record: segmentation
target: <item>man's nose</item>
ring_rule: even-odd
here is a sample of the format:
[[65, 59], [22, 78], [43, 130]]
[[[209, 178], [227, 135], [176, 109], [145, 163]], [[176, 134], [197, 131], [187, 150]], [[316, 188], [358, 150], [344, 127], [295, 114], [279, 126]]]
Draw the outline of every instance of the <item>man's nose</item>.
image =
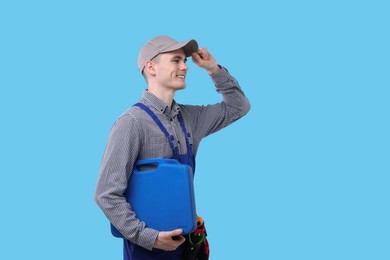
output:
[[186, 63], [182, 62], [180, 68], [180, 70], [184, 70], [187, 71], [188, 69], [188, 67]]

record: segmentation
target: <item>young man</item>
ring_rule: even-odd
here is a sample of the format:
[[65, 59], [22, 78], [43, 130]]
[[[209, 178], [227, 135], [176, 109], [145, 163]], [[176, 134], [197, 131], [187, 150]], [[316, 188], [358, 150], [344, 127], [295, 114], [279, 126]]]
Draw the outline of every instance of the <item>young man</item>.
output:
[[[138, 61], [138, 68], [146, 80], [148, 86], [138, 103], [123, 113], [114, 124], [109, 134], [107, 145], [103, 157], [95, 195], [95, 200], [110, 221], [124, 235], [124, 259], [183, 259], [186, 245], [181, 229], [164, 232], [160, 232], [150, 228], [138, 219], [124, 196], [130, 176], [133, 170], [134, 163], [138, 160], [153, 158], [176, 158], [180, 163], [190, 165], [195, 172], [195, 157], [200, 141], [205, 137], [227, 126], [245, 115], [249, 111], [250, 106], [237, 81], [230, 75], [226, 69], [218, 65], [213, 56], [204, 48], [198, 49], [198, 43], [194, 40], [179, 42], [167, 36], [158, 36], [145, 44], [140, 51]], [[186, 62], [190, 55], [194, 63], [208, 72], [216, 87], [216, 91], [222, 95], [223, 101], [216, 104], [204, 106], [182, 105], [175, 102], [174, 98], [176, 91], [186, 88], [186, 76], [188, 69]], [[208, 259], [207, 250], [203, 250], [203, 258], [198, 255], [198, 259]]]

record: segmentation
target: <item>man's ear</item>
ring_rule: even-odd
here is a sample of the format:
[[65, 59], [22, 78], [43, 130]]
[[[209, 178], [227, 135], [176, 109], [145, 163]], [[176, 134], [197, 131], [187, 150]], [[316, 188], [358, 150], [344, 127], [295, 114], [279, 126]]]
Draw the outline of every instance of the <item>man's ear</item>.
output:
[[144, 70], [149, 74], [154, 76], [155, 75], [156, 75], [155, 63], [151, 61], [147, 61], [145, 65], [145, 66]]

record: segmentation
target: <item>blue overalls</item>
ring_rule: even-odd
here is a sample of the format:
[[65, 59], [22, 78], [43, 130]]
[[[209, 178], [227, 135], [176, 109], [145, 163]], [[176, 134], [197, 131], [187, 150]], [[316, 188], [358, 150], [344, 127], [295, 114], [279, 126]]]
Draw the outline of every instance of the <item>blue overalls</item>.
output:
[[[186, 154], [179, 154], [178, 146], [174, 142], [174, 136], [169, 134], [168, 132], [161, 122], [153, 112], [145, 105], [141, 103], [137, 103], [133, 106], [137, 106], [144, 110], [155, 122], [167, 138], [173, 153], [172, 159], [176, 159], [182, 164], [186, 164], [192, 167], [194, 173], [195, 171], [195, 159], [192, 150], [192, 141], [190, 133], [187, 131], [182, 118], [180, 114], [178, 114], [178, 119], [186, 140], [187, 152]], [[182, 256], [184, 244], [180, 246], [174, 251], [166, 251], [158, 249], [148, 250], [129, 241], [124, 238], [124, 260], [177, 260], [182, 259]]]

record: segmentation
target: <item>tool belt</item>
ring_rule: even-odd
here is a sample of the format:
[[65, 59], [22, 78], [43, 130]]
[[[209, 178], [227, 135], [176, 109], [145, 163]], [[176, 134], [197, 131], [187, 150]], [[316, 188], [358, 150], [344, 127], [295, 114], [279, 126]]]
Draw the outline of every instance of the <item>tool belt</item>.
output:
[[185, 236], [186, 240], [184, 244], [183, 260], [208, 260], [209, 258], [209, 247], [208, 242], [206, 237], [207, 235], [203, 219], [199, 216], [197, 219], [197, 227], [195, 231]]

